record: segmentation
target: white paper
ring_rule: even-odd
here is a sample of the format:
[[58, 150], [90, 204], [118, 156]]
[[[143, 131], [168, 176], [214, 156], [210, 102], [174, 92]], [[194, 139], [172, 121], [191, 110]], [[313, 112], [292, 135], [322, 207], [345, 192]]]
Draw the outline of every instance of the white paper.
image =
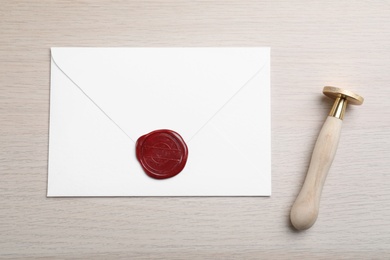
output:
[[[270, 80], [270, 48], [52, 48], [49, 157], [48, 196], [269, 196], [271, 192]], [[187, 143], [189, 153], [187, 163], [182, 172], [173, 178], [158, 180], [148, 177], [143, 171], [135, 155], [135, 141], [141, 136], [157, 129], [170, 129], [179, 133]]]

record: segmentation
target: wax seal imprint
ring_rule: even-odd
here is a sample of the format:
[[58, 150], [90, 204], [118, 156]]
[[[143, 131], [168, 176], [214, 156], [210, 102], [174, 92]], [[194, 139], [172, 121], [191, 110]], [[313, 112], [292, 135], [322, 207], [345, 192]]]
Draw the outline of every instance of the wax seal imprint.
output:
[[151, 177], [157, 179], [163, 179], [170, 178], [180, 173], [185, 166], [188, 155], [188, 148], [182, 137], [177, 133], [171, 130], [164, 129], [154, 131], [142, 136], [137, 140], [136, 147], [136, 156], [146, 174]]

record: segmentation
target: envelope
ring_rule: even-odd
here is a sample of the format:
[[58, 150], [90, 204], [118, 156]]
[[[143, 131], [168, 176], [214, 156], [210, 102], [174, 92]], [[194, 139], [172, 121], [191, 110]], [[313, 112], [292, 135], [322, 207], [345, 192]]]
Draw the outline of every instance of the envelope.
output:
[[[269, 196], [271, 192], [271, 143], [270, 120], [270, 48], [251, 47], [247, 48], [51, 48], [50, 122], [49, 141], [48, 182], [47, 197], [64, 196]], [[157, 129], [170, 129], [180, 134], [188, 146], [188, 159], [183, 171], [171, 178], [159, 180], [146, 175], [136, 157], [135, 144], [139, 137]]]

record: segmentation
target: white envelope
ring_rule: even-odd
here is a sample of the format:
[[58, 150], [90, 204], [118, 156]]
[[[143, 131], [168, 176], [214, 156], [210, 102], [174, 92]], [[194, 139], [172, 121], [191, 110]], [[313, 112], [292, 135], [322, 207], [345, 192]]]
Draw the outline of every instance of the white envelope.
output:
[[[270, 48], [51, 48], [51, 76], [48, 187], [47, 196], [269, 196], [271, 192], [270, 75]], [[139, 137], [156, 129], [170, 129], [180, 134], [187, 144], [189, 153], [187, 163], [182, 172], [172, 178], [160, 180], [151, 178], [145, 174], [135, 155], [135, 143]]]

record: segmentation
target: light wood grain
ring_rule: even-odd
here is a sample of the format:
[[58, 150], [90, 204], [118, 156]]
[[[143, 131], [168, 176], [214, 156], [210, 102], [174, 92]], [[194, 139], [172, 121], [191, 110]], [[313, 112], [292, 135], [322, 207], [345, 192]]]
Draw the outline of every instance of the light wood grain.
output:
[[299, 230], [304, 230], [310, 228], [315, 222], [318, 216], [320, 203], [321, 194], [330, 168], [335, 157], [340, 137], [342, 124], [342, 120], [329, 115], [326, 119], [315, 144], [309, 167], [304, 183], [300, 192], [292, 207], [290, 215], [291, 222], [294, 227]]
[[[1, 258], [81, 258], [108, 259], [113, 258], [136, 259], [273, 259], [314, 258], [319, 259], [342, 258], [347, 259], [390, 258], [390, 101], [390, 47], [390, 1], [249, 1], [189, 1], [185, 0], [151, 1], [64, 1], [19, 1], [3, 0], [0, 4], [0, 249]], [[272, 124], [272, 175], [273, 193], [271, 198], [46, 198], [49, 102], [49, 49], [53, 46], [271, 46]], [[359, 108], [349, 107], [344, 123], [338, 150], [323, 189], [320, 214], [315, 225], [309, 230], [297, 233], [290, 227], [289, 212], [303, 182], [316, 138], [332, 104], [321, 92], [324, 85], [337, 86], [355, 91], [365, 97], [365, 104]]]

